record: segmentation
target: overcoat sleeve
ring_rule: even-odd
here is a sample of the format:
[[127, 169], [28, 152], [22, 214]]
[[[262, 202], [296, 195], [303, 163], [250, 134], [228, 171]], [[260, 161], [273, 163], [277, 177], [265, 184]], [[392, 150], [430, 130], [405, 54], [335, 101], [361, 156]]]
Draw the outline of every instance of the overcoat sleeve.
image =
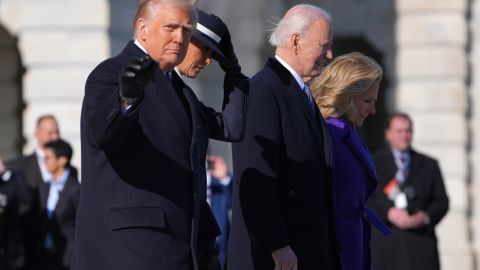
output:
[[86, 118], [86, 123], [88, 123], [88, 136], [89, 144], [97, 148], [110, 146], [111, 147], [122, 141], [125, 137], [133, 123], [137, 122], [138, 116], [138, 111], [139, 105], [131, 109], [126, 113], [122, 112], [120, 108], [120, 103], [118, 93], [119, 84], [118, 83], [118, 77], [122, 64], [111, 62], [102, 62], [90, 75], [87, 80], [85, 88], [85, 94], [83, 110], [83, 114]]
[[245, 139], [236, 146], [236, 155], [238, 168], [241, 174], [235, 177], [240, 177], [239, 198], [244, 219], [253, 244], [268, 252], [273, 251], [288, 245], [288, 237], [276, 194], [279, 170], [282, 134], [281, 127], [281, 116], [279, 106], [273, 93], [273, 86], [269, 86], [267, 82], [258, 82], [251, 83], [250, 90], [249, 107], [247, 111], [247, 126], [245, 132]]
[[241, 74], [234, 74], [226, 73], [224, 81], [224, 95], [222, 108], [222, 112], [217, 112], [213, 109], [205, 106], [202, 103], [203, 111], [206, 112], [208, 124], [210, 132], [210, 138], [223, 141], [233, 142], [237, 142], [242, 139], [244, 134], [246, 114], [249, 83], [249, 79]]
[[448, 210], [449, 206], [449, 200], [445, 189], [442, 175], [437, 161], [434, 161], [432, 168], [432, 199], [429, 205], [426, 206], [424, 210], [428, 215], [430, 219], [430, 223], [429, 226], [434, 226], [441, 220]]

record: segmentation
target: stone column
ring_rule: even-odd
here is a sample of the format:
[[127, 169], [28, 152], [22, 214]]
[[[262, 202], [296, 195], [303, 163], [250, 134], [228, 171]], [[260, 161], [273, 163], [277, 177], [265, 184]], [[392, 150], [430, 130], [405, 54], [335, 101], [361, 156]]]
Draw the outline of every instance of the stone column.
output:
[[109, 9], [108, 2], [104, 0], [75, 1], [71, 0], [2, 0], [0, 4], [0, 17], [3, 24], [17, 37], [20, 52], [26, 72], [23, 78], [23, 100], [26, 105], [23, 115], [23, 125], [24, 135], [28, 142], [24, 150], [29, 153], [33, 147], [33, 133], [36, 119], [39, 115], [47, 113], [53, 114], [58, 118], [62, 136], [72, 144], [74, 148], [73, 165], [80, 166], [80, 114], [85, 82], [86, 78], [94, 66], [109, 55], [108, 27]]
[[470, 23], [471, 35], [471, 45], [470, 64], [472, 69], [471, 78], [470, 95], [469, 95], [471, 107], [471, 116], [470, 127], [472, 139], [470, 160], [472, 167], [472, 176], [470, 189], [470, 194], [472, 198], [472, 213], [471, 228], [473, 241], [474, 253], [477, 260], [476, 269], [480, 269], [480, 264], [478, 261], [480, 253], [480, 108], [479, 110], [480, 102], [480, 0], [473, 0], [471, 4], [471, 19]]
[[469, 143], [467, 113], [468, 108], [467, 95], [467, 49], [468, 28], [466, 14], [468, 0], [397, 0], [396, 4], [397, 14], [396, 42], [397, 48], [397, 75], [396, 100], [398, 109], [409, 113], [414, 119], [414, 146], [420, 151], [425, 152], [439, 160], [450, 200], [450, 209], [447, 215], [437, 228], [441, 257], [442, 269], [473, 269], [473, 261], [469, 240], [467, 211], [469, 207], [467, 184], [470, 169], [466, 147]]

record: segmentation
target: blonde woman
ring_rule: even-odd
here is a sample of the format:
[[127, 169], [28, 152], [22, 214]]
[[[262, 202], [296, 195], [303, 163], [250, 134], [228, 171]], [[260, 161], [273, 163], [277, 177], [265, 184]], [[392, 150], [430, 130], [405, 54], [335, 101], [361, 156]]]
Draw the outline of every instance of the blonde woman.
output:
[[379, 86], [383, 73], [382, 68], [372, 59], [360, 53], [350, 53], [335, 58], [332, 63], [323, 69], [321, 75], [313, 80], [310, 86], [314, 97], [332, 135], [332, 159], [334, 210], [337, 238], [341, 247], [340, 257], [343, 270], [350, 270], [371, 269], [370, 242], [370, 224], [376, 227], [385, 234], [389, 234], [389, 230], [365, 204], [375, 190], [377, 183], [377, 176], [368, 150], [354, 129], [361, 126], [366, 118], [375, 113], [375, 103], [378, 96]]

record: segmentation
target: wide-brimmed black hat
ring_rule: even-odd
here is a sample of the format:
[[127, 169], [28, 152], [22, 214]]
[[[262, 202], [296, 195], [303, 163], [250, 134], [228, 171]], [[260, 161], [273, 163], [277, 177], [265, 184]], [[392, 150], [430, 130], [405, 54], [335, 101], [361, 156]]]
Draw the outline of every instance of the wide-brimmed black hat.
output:
[[197, 26], [192, 35], [192, 38], [198, 41], [212, 49], [212, 54], [214, 58], [222, 64], [227, 65], [231, 65], [230, 61], [224, 55], [219, 48], [219, 44], [227, 30], [227, 27], [223, 21], [218, 17], [212, 14], [210, 15], [199, 9], [197, 9], [198, 19]]

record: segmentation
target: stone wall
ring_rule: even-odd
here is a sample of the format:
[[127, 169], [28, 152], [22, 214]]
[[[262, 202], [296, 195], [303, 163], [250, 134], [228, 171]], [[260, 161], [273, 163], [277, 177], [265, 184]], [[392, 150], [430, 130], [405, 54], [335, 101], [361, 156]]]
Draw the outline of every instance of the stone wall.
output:
[[469, 194], [472, 201], [471, 209], [472, 217], [470, 225], [472, 233], [473, 243], [476, 261], [476, 269], [480, 269], [480, 264], [479, 260], [480, 252], [480, 110], [479, 106], [480, 102], [480, 0], [473, 0], [471, 8], [470, 35], [471, 33], [471, 51], [469, 59], [472, 70], [471, 73], [471, 84], [469, 94], [469, 102], [471, 106], [471, 118], [469, 124], [471, 138], [472, 142], [469, 148], [471, 152], [469, 161], [472, 167], [471, 182], [469, 189]]
[[71, 0], [1, 0], [0, 5], [0, 21], [6, 28], [18, 38], [18, 44], [25, 72], [23, 79], [23, 100], [26, 105], [23, 115], [23, 131], [28, 143], [24, 148], [25, 152], [30, 152], [33, 147], [32, 138], [36, 119], [39, 115], [47, 113], [54, 114], [59, 120], [62, 136], [74, 146], [73, 165], [80, 166], [80, 113], [86, 77], [96, 64], [109, 55], [109, 42], [107, 34], [109, 7], [104, 0], [75, 1]]
[[469, 227], [467, 215], [469, 208], [469, 194], [467, 190], [467, 182], [470, 171], [467, 149], [469, 142], [467, 120], [468, 105], [467, 98], [468, 58], [466, 53], [468, 40], [467, 0], [442, 0], [438, 1], [420, 0], [398, 0], [396, 3], [397, 19], [396, 25], [397, 67], [396, 103], [399, 109], [409, 113], [413, 116], [415, 139], [414, 146], [439, 160], [450, 199], [450, 211], [437, 228], [443, 269], [472, 269], [473, 261], [469, 240]]

